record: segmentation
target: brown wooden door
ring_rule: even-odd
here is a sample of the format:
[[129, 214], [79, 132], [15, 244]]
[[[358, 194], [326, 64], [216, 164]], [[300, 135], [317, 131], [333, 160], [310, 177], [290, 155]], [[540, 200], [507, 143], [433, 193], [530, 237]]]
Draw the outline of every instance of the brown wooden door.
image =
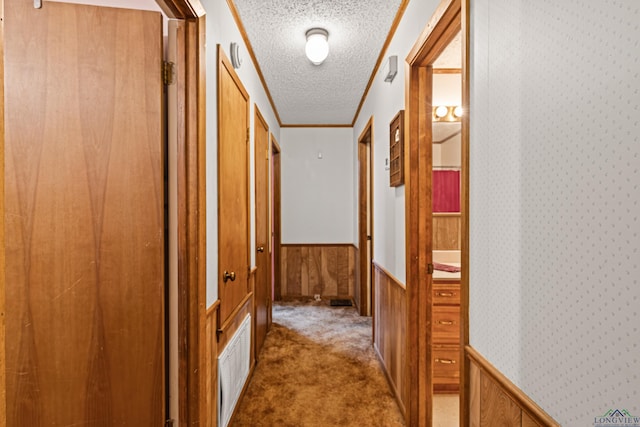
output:
[[4, 221], [6, 315], [6, 422], [8, 426], [75, 425], [106, 426], [120, 425], [139, 426], [163, 425], [165, 415], [164, 334], [164, 220], [162, 129], [162, 20], [160, 13], [46, 2], [41, 10], [28, 1], [4, 2], [4, 76], [5, 80], [4, 117], [5, 194]]
[[255, 297], [256, 316], [255, 323], [256, 327], [255, 332], [255, 353], [257, 358], [260, 352], [268, 331], [269, 313], [271, 306], [271, 279], [269, 233], [269, 139], [269, 130], [266, 122], [255, 105], [254, 135], [255, 175], [255, 230], [256, 264], [257, 270], [256, 274]]
[[225, 322], [236, 307], [241, 303], [248, 293], [249, 251], [249, 96], [232, 67], [231, 63], [218, 45], [218, 92], [219, 104], [218, 113], [219, 117], [218, 166], [218, 191], [219, 275], [219, 290], [221, 322]]

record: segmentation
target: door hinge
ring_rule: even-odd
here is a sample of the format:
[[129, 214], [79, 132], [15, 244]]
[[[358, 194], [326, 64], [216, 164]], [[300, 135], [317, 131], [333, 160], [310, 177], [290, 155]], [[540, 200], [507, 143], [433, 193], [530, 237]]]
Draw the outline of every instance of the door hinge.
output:
[[266, 152], [266, 160], [269, 160], [269, 149], [267, 149]]
[[174, 425], [174, 420], [172, 419], [167, 419], [165, 422], [165, 427], [173, 427]]
[[434, 270], [434, 267], [432, 263], [428, 263], [427, 268], [427, 274], [433, 274]]
[[175, 64], [172, 62], [163, 61], [162, 68], [162, 74], [163, 84], [166, 85], [170, 85], [174, 84], [175, 74]]
[[246, 143], [249, 143], [250, 137], [250, 129], [251, 128], [247, 127], [246, 138]]

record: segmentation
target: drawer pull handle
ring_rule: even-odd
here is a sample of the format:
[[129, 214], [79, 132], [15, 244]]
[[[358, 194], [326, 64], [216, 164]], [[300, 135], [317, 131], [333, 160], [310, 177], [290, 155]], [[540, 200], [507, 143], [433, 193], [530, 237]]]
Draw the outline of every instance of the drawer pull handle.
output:
[[439, 324], [444, 325], [453, 325], [454, 323], [454, 321], [442, 320], [438, 321]]
[[455, 360], [449, 359], [441, 359], [437, 358], [436, 357], [435, 362], [445, 364], [455, 364], [456, 362]]
[[443, 297], [453, 297], [454, 295], [454, 293], [452, 292], [436, 292], [436, 296]]

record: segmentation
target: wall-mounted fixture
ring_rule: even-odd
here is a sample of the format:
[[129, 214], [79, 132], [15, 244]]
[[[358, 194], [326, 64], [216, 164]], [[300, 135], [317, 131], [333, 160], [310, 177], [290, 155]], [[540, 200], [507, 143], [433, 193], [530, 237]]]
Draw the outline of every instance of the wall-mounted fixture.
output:
[[432, 121], [437, 122], [456, 122], [460, 121], [463, 114], [463, 110], [461, 106], [449, 106], [441, 105], [433, 107]]
[[383, 72], [385, 77], [383, 81], [391, 83], [395, 77], [397, 73], [397, 57], [398, 56], [394, 55], [389, 57], [385, 63]]
[[239, 45], [236, 43], [232, 42], [230, 46], [230, 53], [232, 65], [235, 69], [239, 69], [242, 64], [242, 59], [240, 53]]
[[306, 32], [306, 38], [307, 40], [305, 48], [305, 52], [308, 59], [315, 65], [319, 65], [327, 58], [329, 51], [328, 38], [328, 34], [327, 30], [320, 28], [312, 28]]

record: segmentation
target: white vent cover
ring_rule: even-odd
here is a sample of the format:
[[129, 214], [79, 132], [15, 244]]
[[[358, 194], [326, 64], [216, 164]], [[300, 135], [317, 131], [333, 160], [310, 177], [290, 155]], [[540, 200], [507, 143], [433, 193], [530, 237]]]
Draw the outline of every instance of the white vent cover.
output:
[[248, 313], [239, 328], [218, 358], [218, 375], [219, 379], [218, 400], [218, 415], [219, 413], [218, 425], [222, 427], [226, 427], [234, 410], [241, 392], [248, 377], [250, 366], [251, 336], [251, 315]]

